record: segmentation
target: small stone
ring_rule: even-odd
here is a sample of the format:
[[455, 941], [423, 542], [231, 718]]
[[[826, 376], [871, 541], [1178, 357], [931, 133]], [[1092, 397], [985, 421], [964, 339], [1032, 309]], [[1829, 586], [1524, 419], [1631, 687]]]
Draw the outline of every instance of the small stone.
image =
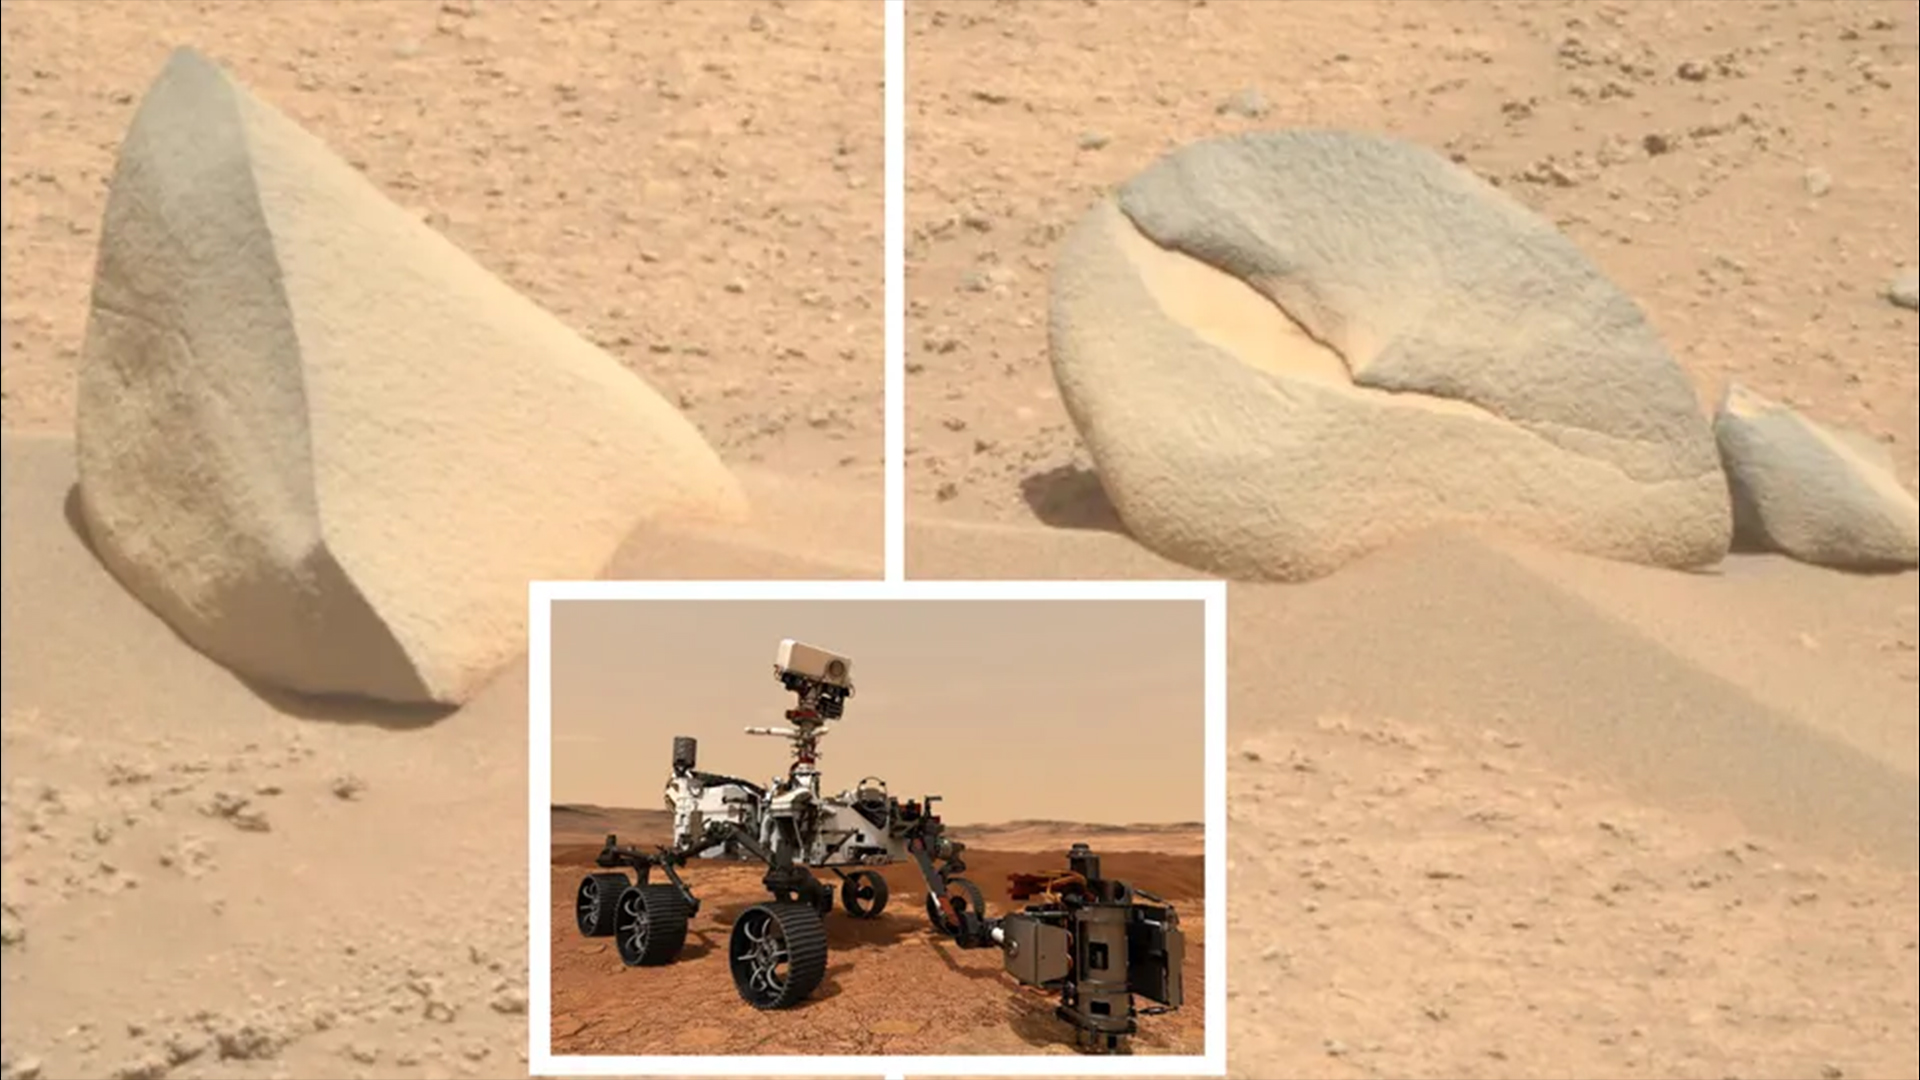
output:
[[961, 284], [964, 291], [982, 293], [1011, 284], [1015, 276], [1012, 270], [1005, 267], [996, 266], [987, 268], [975, 268], [964, 275]]
[[271, 831], [271, 827], [263, 812], [253, 807], [250, 798], [225, 790], [215, 792], [207, 804], [202, 807], [202, 812], [210, 816], [225, 819], [242, 831], [263, 832]]
[[950, 481], [941, 483], [936, 491], [936, 499], [941, 502], [948, 502], [959, 496], [959, 488], [956, 482]]
[[1103, 149], [1110, 143], [1110, 136], [1101, 132], [1086, 132], [1079, 137], [1078, 144], [1080, 149], [1089, 151]]
[[1257, 89], [1245, 88], [1235, 93], [1215, 109], [1217, 113], [1223, 115], [1235, 115], [1250, 119], [1260, 119], [1270, 112], [1270, 105], [1266, 98]]
[[1673, 149], [1671, 141], [1667, 136], [1657, 133], [1651, 133], [1643, 137], [1642, 146], [1650, 156], [1664, 155]]
[[1686, 81], [1699, 82], [1704, 81], [1708, 78], [1709, 70], [1706, 65], [1696, 61], [1689, 60], [1682, 63], [1678, 66], [1676, 73], [1679, 78]]
[[163, 1080], [168, 1075], [170, 1068], [163, 1058], [155, 1054], [148, 1054], [117, 1067], [110, 1075], [112, 1080]]
[[1831, 189], [1833, 182], [1832, 176], [1824, 168], [1812, 167], [1807, 169], [1803, 177], [1803, 183], [1808, 194], [1816, 198], [1826, 195]]
[[366, 789], [365, 781], [351, 774], [344, 774], [332, 780], [328, 788], [334, 796], [340, 799], [349, 801], [357, 799]]
[[1920, 309], [1920, 272], [1909, 268], [1887, 285], [1884, 295], [1892, 304], [1910, 310]]
[[28, 1056], [12, 1061], [5, 1069], [4, 1074], [7, 1080], [37, 1080], [44, 1074], [44, 1063], [37, 1057]]

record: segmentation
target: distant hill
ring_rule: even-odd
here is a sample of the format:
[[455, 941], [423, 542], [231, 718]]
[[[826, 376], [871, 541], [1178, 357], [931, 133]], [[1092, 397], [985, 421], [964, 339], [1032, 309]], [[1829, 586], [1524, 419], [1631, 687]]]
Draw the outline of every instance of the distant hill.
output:
[[[1031, 819], [990, 824], [950, 826], [951, 835], [963, 842], [986, 849], [1009, 851], [1053, 851], [1081, 841], [1106, 850], [1149, 851], [1167, 854], [1201, 854], [1204, 850], [1204, 826], [1196, 822], [1108, 824]], [[555, 803], [551, 807], [552, 844], [559, 845], [599, 844], [609, 832], [618, 836], [622, 843], [660, 844], [670, 841], [673, 815], [666, 810], [609, 807], [590, 803]]]

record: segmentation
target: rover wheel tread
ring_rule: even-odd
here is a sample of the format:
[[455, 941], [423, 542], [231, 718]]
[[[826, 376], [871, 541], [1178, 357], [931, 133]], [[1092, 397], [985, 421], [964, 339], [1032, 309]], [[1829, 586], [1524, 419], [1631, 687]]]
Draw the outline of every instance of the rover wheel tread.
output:
[[878, 917], [886, 907], [890, 894], [889, 886], [884, 876], [873, 870], [860, 870], [847, 875], [840, 888], [842, 905], [849, 915], [858, 919], [872, 919]]
[[621, 895], [614, 933], [615, 943], [623, 963], [628, 967], [661, 966], [677, 959], [684, 946], [687, 934], [688, 912], [684, 899], [677, 888], [669, 883], [628, 887]]
[[735, 922], [730, 935], [729, 962], [736, 988], [744, 1001], [760, 1011], [790, 1008], [809, 998], [825, 976], [828, 956], [828, 940], [824, 923], [812, 904], [774, 901], [746, 909]]
[[576, 923], [581, 935], [588, 938], [607, 937], [614, 934], [619, 901], [624, 891], [632, 885], [632, 880], [625, 873], [594, 873], [583, 878], [576, 894]]

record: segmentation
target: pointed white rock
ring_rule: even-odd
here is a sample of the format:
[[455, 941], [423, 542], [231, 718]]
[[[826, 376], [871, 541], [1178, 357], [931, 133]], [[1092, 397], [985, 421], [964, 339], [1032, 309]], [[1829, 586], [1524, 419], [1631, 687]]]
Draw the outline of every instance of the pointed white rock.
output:
[[1735, 383], [1729, 385], [1716, 416], [1715, 431], [1731, 490], [1737, 543], [1743, 547], [1781, 552], [1805, 563], [1872, 572], [1920, 567], [1920, 502], [1898, 482], [1887, 449], [1854, 432], [1826, 428], [1787, 406]]
[[529, 580], [595, 577], [637, 524], [674, 519], [739, 520], [748, 510], [735, 480], [692, 424], [638, 378], [392, 201], [310, 134], [195, 52], [176, 51], [141, 104], [121, 147], [106, 210], [78, 390], [76, 429], [81, 507], [91, 542], [114, 575], [196, 647], [242, 675], [280, 689], [411, 702], [460, 703], [525, 647]]

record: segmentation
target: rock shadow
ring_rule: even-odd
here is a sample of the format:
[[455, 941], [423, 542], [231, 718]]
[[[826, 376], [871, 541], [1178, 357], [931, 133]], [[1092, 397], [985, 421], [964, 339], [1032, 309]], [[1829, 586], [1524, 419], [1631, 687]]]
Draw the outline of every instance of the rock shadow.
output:
[[1026, 476], [1020, 483], [1023, 498], [1036, 517], [1045, 524], [1057, 528], [1095, 530], [1128, 536], [1128, 531], [1110, 501], [1095, 471], [1075, 465], [1063, 465]]
[[[460, 710], [458, 706], [439, 704], [401, 704], [353, 696], [304, 694], [274, 687], [234, 671], [210, 657], [149, 608], [150, 612], [181, 644], [219, 668], [274, 711], [304, 720], [374, 726], [389, 730], [413, 730], [431, 726]], [[78, 483], [69, 486], [62, 508], [66, 525], [104, 573], [112, 577], [90, 535], [80, 503], [80, 492]]]

